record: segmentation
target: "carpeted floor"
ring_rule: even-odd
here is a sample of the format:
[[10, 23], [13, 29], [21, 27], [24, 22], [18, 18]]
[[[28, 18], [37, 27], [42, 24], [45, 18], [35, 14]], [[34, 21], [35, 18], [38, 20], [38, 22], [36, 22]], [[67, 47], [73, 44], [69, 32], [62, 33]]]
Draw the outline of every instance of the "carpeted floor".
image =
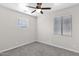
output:
[[79, 56], [79, 54], [77, 53], [76, 53], [63, 49], [52, 46], [47, 45], [42, 43], [36, 42], [26, 45], [25, 45], [21, 47], [20, 47], [7, 51], [0, 54], [2, 56]]

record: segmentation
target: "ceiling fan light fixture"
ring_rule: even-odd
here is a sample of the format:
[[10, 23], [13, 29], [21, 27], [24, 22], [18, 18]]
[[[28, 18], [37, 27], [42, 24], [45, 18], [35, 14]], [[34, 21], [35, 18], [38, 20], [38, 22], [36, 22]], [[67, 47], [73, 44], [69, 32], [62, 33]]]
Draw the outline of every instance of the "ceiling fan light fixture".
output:
[[41, 9], [37, 9], [36, 12], [39, 13], [40, 13]]

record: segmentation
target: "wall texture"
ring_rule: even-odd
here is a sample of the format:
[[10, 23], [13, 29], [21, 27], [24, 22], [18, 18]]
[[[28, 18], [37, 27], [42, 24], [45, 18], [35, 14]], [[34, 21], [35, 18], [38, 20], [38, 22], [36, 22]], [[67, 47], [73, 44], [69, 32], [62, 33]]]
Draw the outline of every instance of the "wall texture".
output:
[[[30, 43], [35, 41], [36, 39], [36, 18], [28, 15], [22, 14], [18, 12], [10, 10], [6, 8], [0, 7], [0, 52], [10, 49], [15, 48], [15, 47]], [[27, 19], [29, 23], [27, 28], [23, 29], [18, 28], [16, 24], [17, 24], [17, 21], [19, 17], [22, 17], [26, 19], [26, 21]]]
[[[63, 48], [77, 52], [79, 52], [79, 5], [77, 5], [75, 6], [61, 10], [47, 13], [43, 13], [45, 14], [40, 16], [38, 18], [38, 41], [51, 45], [53, 45]], [[68, 15], [72, 15], [72, 37], [68, 36], [54, 35], [54, 31], [53, 33], [54, 29], [54, 17], [57, 16], [61, 16], [59, 15], [63, 16], [61, 15], [65, 16]]]

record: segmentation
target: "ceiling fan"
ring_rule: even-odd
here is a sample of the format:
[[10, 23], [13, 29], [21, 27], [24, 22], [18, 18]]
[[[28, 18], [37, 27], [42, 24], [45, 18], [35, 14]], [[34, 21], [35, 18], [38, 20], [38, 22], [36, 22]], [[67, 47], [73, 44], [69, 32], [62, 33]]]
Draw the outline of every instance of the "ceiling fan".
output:
[[50, 10], [52, 8], [48, 7], [42, 7], [42, 3], [37, 3], [37, 6], [35, 7], [31, 6], [27, 6], [27, 7], [35, 9], [35, 10], [30, 13], [34, 13], [36, 10], [40, 10], [40, 13], [43, 14], [43, 11], [41, 10]]

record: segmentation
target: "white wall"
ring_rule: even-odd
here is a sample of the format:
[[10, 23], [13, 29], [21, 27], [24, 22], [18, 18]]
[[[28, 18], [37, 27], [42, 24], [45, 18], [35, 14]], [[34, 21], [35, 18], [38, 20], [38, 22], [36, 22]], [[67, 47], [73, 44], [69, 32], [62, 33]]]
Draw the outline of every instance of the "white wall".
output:
[[[40, 16], [38, 18], [38, 41], [41, 42], [51, 45], [57, 46], [58, 47], [63, 48], [77, 52], [79, 52], [79, 5], [77, 5], [70, 8], [68, 8], [61, 10], [47, 13], [43, 13], [45, 14]], [[54, 20], [53, 22], [55, 16], [59, 16], [60, 15], [72, 15], [72, 37], [66, 36], [55, 35], [54, 36], [53, 31], [54, 25], [53, 27], [54, 22], [53, 24]]]
[[[15, 48], [15, 47], [30, 43], [36, 41], [36, 22], [37, 22], [35, 17], [34, 17], [27, 15], [14, 11], [10, 10], [6, 8], [4, 8], [0, 6], [0, 52], [13, 48]], [[22, 17], [27, 18], [25, 19], [29, 21], [29, 26], [25, 29], [19, 29], [16, 24], [18, 19], [18, 17]]]

